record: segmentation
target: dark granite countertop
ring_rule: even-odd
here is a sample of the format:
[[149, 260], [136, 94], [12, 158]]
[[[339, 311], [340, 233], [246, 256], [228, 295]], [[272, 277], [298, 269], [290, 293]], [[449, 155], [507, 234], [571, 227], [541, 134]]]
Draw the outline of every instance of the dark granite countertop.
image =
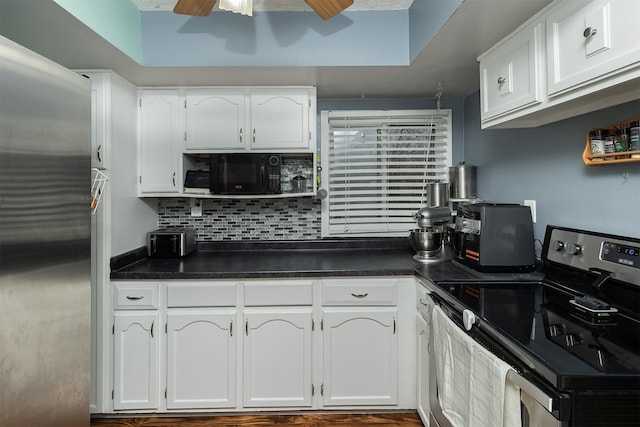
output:
[[336, 239], [300, 241], [256, 241], [198, 242], [197, 250], [184, 258], [148, 258], [144, 247], [113, 258], [111, 262], [111, 280], [136, 280], [153, 279], [157, 280], [295, 277], [364, 276], [382, 276], [413, 275], [415, 270], [421, 264], [413, 260], [414, 253], [406, 238], [387, 238], [383, 239], [354, 239], [342, 240]]

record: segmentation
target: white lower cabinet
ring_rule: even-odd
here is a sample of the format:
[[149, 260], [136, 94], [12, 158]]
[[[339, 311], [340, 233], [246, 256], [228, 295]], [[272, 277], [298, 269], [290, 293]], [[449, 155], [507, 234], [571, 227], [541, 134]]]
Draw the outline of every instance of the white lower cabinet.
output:
[[236, 384], [237, 380], [236, 369], [237, 353], [236, 349], [237, 331], [234, 330], [236, 322], [236, 310], [190, 308], [188, 309], [169, 309], [167, 315], [167, 382], [166, 387], [167, 409], [236, 408]]
[[158, 409], [158, 379], [159, 351], [158, 328], [159, 318], [157, 310], [145, 311], [124, 311], [114, 313], [114, 351], [113, 406], [114, 410], [143, 410]]
[[429, 347], [430, 333], [429, 324], [421, 315], [417, 315], [416, 319], [417, 359], [417, 364], [416, 371], [418, 384], [417, 393], [417, 410], [420, 417], [425, 425], [429, 425], [430, 415], [429, 388]]
[[323, 308], [323, 382], [322, 393], [324, 406], [347, 405], [394, 405], [398, 403], [398, 362], [397, 311], [395, 307], [360, 307], [356, 308]]
[[243, 407], [312, 407], [312, 347], [312, 307], [293, 308], [279, 307], [267, 309], [244, 309], [244, 362]]
[[398, 291], [399, 285], [398, 280], [372, 277], [370, 278], [344, 278], [321, 280], [322, 305], [322, 344], [323, 348], [322, 399], [323, 406], [329, 407], [342, 406], [397, 405], [399, 384], [398, 341]]
[[414, 278], [344, 278], [313, 280], [299, 278], [236, 281], [220, 280], [113, 282], [113, 372], [108, 380], [113, 386], [113, 412], [145, 413], [245, 411], [301, 409], [416, 409], [415, 282]]

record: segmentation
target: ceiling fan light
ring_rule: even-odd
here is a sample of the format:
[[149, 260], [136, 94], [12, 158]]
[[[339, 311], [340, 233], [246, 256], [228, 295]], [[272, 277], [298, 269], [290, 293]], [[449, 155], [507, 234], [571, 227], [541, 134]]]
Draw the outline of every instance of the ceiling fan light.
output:
[[253, 0], [220, 0], [219, 8], [222, 10], [225, 10], [249, 16], [252, 16], [253, 9], [252, 4]]

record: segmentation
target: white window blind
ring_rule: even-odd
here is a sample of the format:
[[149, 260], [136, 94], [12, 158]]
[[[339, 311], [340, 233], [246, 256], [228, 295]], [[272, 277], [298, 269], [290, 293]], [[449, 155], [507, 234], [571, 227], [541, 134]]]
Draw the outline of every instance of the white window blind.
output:
[[424, 206], [426, 185], [432, 182], [446, 182], [448, 178], [448, 168], [451, 164], [451, 110], [394, 110], [390, 111], [321, 111], [321, 139], [321, 186], [328, 190], [328, 196], [322, 203], [322, 237], [355, 236], [406, 236], [408, 231], [417, 226], [412, 215]]

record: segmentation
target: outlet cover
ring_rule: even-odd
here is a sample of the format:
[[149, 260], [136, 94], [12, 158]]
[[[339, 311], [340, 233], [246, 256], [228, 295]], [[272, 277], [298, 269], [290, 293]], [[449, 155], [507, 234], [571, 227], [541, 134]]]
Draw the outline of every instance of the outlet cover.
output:
[[191, 210], [191, 217], [202, 217], [203, 213], [202, 202], [200, 199], [191, 199], [191, 204], [190, 202]]
[[536, 215], [536, 201], [534, 200], [524, 200], [524, 204], [525, 206], [529, 206], [531, 211], [532, 221], [534, 223], [536, 223], [537, 216]]

